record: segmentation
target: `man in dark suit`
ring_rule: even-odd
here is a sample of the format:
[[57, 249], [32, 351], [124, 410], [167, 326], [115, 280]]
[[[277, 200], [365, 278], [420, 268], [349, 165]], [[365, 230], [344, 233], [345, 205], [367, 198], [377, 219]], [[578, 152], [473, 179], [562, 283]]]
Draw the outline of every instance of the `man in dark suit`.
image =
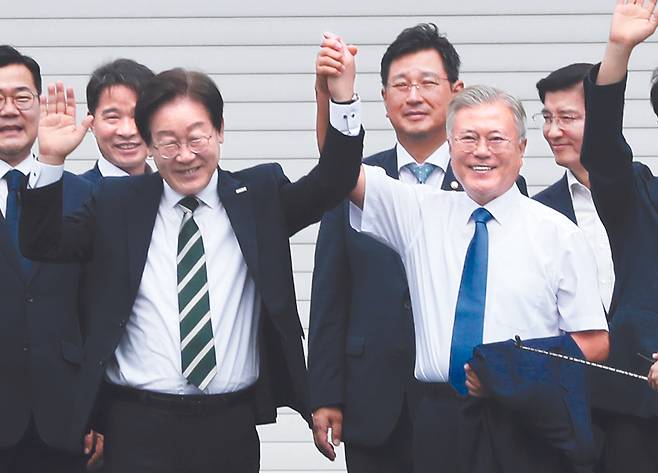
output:
[[[3, 379], [0, 395], [0, 473], [26, 472], [41, 473], [82, 471], [84, 466], [82, 453], [85, 424], [72, 428], [78, 414], [75, 399], [83, 356], [78, 293], [81, 266], [77, 263], [58, 265], [29, 262], [19, 252], [17, 241], [18, 220], [20, 209], [19, 188], [27, 185], [28, 178], [34, 178], [34, 158], [31, 152], [38, 131], [41, 84], [40, 68], [34, 60], [7, 46], [0, 46], [0, 177], [0, 206], [3, 216], [0, 221], [0, 298], [2, 305], [0, 312], [0, 375]], [[69, 173], [64, 173], [62, 207], [66, 214], [78, 208], [91, 194], [91, 184]]]
[[95, 137], [101, 155], [93, 168], [80, 175], [97, 186], [105, 177], [136, 175], [153, 172], [146, 162], [148, 149], [140, 136], [134, 120], [134, 113], [138, 95], [144, 84], [154, 76], [153, 72], [146, 66], [129, 59], [122, 58], [102, 65], [93, 72], [87, 85], [86, 92], [88, 112], [93, 118], [91, 129]]
[[[277, 406], [290, 406], [310, 421], [301, 327], [297, 313], [288, 240], [291, 235], [319, 218], [325, 210], [337, 204], [356, 183], [362, 139], [358, 129], [340, 130], [360, 137], [351, 139], [336, 131], [337, 141], [313, 170], [294, 184], [289, 182], [278, 165], [264, 165], [232, 173], [217, 168], [223, 135], [223, 101], [215, 84], [204, 74], [176, 69], [159, 74], [143, 88], [134, 114], [140, 134], [154, 156], [160, 173], [104, 181], [91, 201], [81, 211], [63, 221], [59, 203], [61, 181], [35, 183], [37, 188], [24, 193], [25, 210], [21, 221], [23, 250], [32, 257], [51, 261], [86, 260], [89, 266], [83, 304], [90, 317], [80, 393], [75, 400], [82, 417], [90, 415], [99, 388], [105, 379], [99, 411], [105, 437], [105, 463], [110, 472], [257, 472], [259, 468], [259, 444], [255, 424], [275, 421]], [[42, 167], [60, 168], [66, 155], [79, 143], [89, 120], [76, 127], [74, 103], [61, 86], [50, 93], [46, 111], [54, 124], [40, 139]], [[329, 83], [335, 101], [351, 101], [355, 71], [351, 62], [351, 72]]]
[[[658, 231], [658, 181], [647, 166], [633, 162], [633, 154], [622, 133], [625, 85], [629, 59], [633, 48], [650, 36], [656, 30], [655, 2], [618, 1], [613, 16], [609, 38], [602, 64], [593, 68], [585, 81], [586, 120], [581, 159], [589, 174], [593, 198], [610, 240], [616, 279], [609, 316], [611, 344], [609, 362], [613, 366], [638, 373], [647, 373], [648, 362], [637, 354], [647, 356], [656, 350], [658, 327], [658, 294], [656, 290], [656, 267], [658, 263], [658, 247], [655, 242]], [[592, 404], [606, 411], [604, 472], [632, 471], [640, 473], [658, 471], [658, 394], [641, 381], [630, 381], [624, 377], [599, 375], [594, 380]]]
[[534, 196], [536, 200], [563, 214], [582, 229], [596, 258], [599, 286], [602, 303], [607, 313], [609, 309], [614, 283], [614, 271], [609, 240], [605, 229], [596, 210], [592, 197], [588, 172], [583, 166], [580, 159], [585, 119], [585, 109], [583, 81], [592, 67], [590, 63], [576, 63], [555, 70], [537, 83], [538, 94], [543, 105], [543, 110], [532, 117], [541, 130], [553, 153], [557, 164], [567, 169], [562, 178]]
[[[351, 472], [408, 472], [412, 469], [410, 404], [414, 404], [414, 331], [409, 291], [401, 260], [397, 253], [370, 237], [353, 230], [349, 223], [349, 202], [345, 201], [323, 217], [316, 248], [311, 305], [309, 344], [309, 373], [315, 444], [327, 458], [335, 459], [334, 446], [344, 439], [347, 468]], [[403, 30], [387, 49], [381, 61], [382, 94], [388, 117], [395, 131], [397, 140], [395, 147], [366, 158], [365, 163], [385, 168], [387, 175], [405, 182], [439, 187], [445, 190], [463, 190], [452, 172], [445, 127], [446, 111], [451, 98], [464, 87], [459, 75], [460, 58], [451, 43], [439, 33], [435, 24], [420, 24]], [[328, 104], [323, 58], [319, 57], [317, 72], [316, 93], [318, 104], [318, 138], [321, 149], [328, 120], [327, 108]], [[524, 181], [521, 177], [517, 185], [527, 194]], [[327, 438], [331, 427], [333, 445]]]

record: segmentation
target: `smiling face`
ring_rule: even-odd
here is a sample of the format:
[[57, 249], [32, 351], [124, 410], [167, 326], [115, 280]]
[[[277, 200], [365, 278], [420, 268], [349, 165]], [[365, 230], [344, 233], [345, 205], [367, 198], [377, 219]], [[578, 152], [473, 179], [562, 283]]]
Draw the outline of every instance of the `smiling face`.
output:
[[[0, 158], [12, 166], [15, 166], [28, 156], [37, 137], [39, 117], [39, 101], [36, 97], [32, 106], [27, 110], [18, 110], [15, 106], [13, 99], [5, 100], [4, 106], [0, 111]], [[20, 64], [13, 64], [0, 68], [0, 94], [6, 97], [14, 97], [17, 93], [28, 92], [37, 96], [37, 92], [32, 75], [28, 68]]]
[[[183, 195], [195, 195], [207, 186], [213, 174], [217, 168], [220, 154], [220, 145], [223, 141], [223, 130], [218, 130], [213, 127], [208, 110], [199, 102], [183, 95], [161, 106], [155, 111], [150, 120], [150, 126], [152, 142], [151, 150], [160, 174], [173, 190]], [[160, 151], [165, 145], [174, 143], [182, 144], [179, 155], [169, 159], [163, 157]], [[188, 143], [197, 138], [209, 137], [208, 145], [203, 151], [196, 154], [190, 151]]]
[[[427, 49], [399, 57], [391, 62], [387, 83], [382, 92], [388, 118], [395, 130], [399, 142], [406, 147], [411, 143], [426, 141], [436, 141], [439, 145], [445, 141], [445, 130], [447, 107], [454, 94], [463, 88], [463, 84], [460, 80], [452, 84], [446, 79], [447, 75], [440, 54], [434, 49]], [[399, 90], [391, 85], [401, 82], [412, 84], [421, 84], [427, 80], [437, 82], [437, 86], [431, 90], [423, 90], [413, 86], [409, 91]]]
[[584, 130], [585, 107], [583, 87], [582, 83], [568, 89], [548, 92], [545, 95], [543, 112], [545, 116], [558, 117], [562, 123], [560, 127], [554, 119], [550, 125], [545, 124], [543, 128], [543, 134], [551, 149], [558, 165], [572, 170], [581, 168], [580, 159]]
[[[455, 175], [462, 184], [469, 197], [482, 206], [500, 196], [513, 186], [520, 172], [527, 140], [520, 140], [515, 124], [514, 115], [508, 106], [501, 100], [460, 109], [455, 115], [450, 140], [451, 162]], [[460, 140], [464, 138], [477, 138], [477, 144], [474, 150], [465, 150]], [[492, 152], [488, 142], [500, 141]]]
[[98, 105], [93, 113], [94, 117], [92, 128], [100, 151], [104, 158], [108, 161], [131, 175], [142, 174], [145, 169], [145, 160], [147, 156], [147, 149], [138, 132], [134, 119], [134, 114], [137, 95], [134, 90], [123, 85], [114, 85], [103, 90], [99, 98]]

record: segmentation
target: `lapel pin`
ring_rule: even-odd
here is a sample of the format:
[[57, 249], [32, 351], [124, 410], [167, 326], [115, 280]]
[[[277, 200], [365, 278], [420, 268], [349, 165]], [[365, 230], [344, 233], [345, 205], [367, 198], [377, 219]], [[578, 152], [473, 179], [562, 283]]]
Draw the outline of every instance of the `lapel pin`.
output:
[[456, 190], [460, 187], [459, 186], [458, 182], [453, 180], [450, 184], [451, 189]]
[[247, 187], [241, 187], [235, 190], [236, 195], [237, 194], [240, 194], [245, 192], [247, 191]]

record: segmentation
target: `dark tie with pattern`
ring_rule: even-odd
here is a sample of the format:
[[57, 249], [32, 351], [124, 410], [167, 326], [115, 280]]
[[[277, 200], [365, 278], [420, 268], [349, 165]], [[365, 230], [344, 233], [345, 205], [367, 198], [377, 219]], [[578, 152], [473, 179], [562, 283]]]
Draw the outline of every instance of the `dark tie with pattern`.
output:
[[12, 169], [3, 176], [7, 183], [8, 192], [6, 204], [5, 219], [7, 225], [13, 241], [18, 252], [20, 264], [24, 274], [27, 274], [31, 265], [30, 261], [22, 256], [20, 252], [18, 240], [18, 228], [20, 216], [20, 191], [26, 182], [26, 178], [19, 170]]
[[210, 308], [205, 255], [201, 234], [192, 214], [200, 204], [195, 197], [187, 196], [177, 204], [184, 210], [184, 215], [179, 233], [177, 257], [177, 272], [182, 371], [185, 378], [200, 389], [204, 390], [216, 374], [216, 359], [213, 332], [210, 314]]
[[457, 302], [452, 336], [449, 372], [449, 382], [461, 395], [466, 395], [464, 364], [471, 358], [473, 348], [482, 343], [487, 281], [488, 259], [488, 237], [487, 222], [493, 217], [485, 208], [477, 208], [470, 217], [475, 221], [475, 231], [467, 250], [462, 275]]

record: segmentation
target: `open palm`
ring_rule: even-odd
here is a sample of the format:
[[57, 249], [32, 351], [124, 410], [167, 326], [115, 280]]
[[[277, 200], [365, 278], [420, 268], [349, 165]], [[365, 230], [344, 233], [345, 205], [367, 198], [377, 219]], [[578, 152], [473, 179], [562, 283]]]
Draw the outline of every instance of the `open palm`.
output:
[[91, 123], [92, 117], [88, 116], [78, 126], [76, 122], [76, 109], [75, 98], [72, 88], [66, 90], [61, 82], [54, 86], [48, 86], [48, 97], [41, 97], [40, 104], [40, 119], [38, 135], [39, 143], [39, 154], [41, 160], [50, 164], [62, 164], [64, 160], [81, 142]]
[[640, 43], [654, 33], [658, 24], [654, 12], [656, 5], [656, 0], [645, 2], [642, 0], [618, 0], [613, 16], [610, 34], [610, 40], [613, 42], [627, 45], [632, 47]]

